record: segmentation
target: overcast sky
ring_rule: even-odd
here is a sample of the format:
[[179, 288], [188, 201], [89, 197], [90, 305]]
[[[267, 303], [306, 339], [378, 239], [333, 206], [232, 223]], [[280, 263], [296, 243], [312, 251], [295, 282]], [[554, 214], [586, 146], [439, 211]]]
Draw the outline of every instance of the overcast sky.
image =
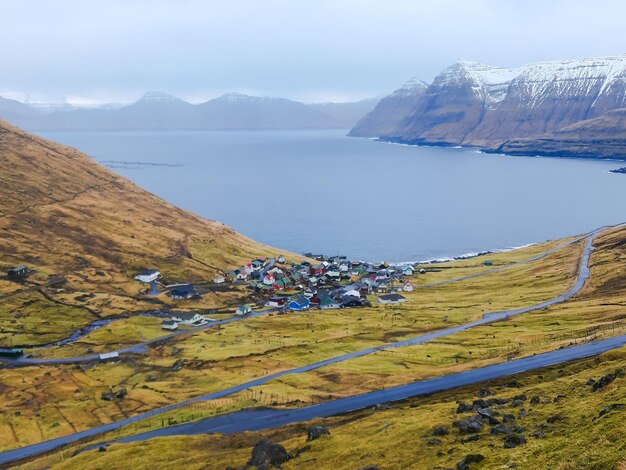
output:
[[620, 0], [233, 0], [214, 1], [208, 0], [2, 0], [0, 14], [0, 96], [23, 99], [29, 94], [33, 100], [58, 100], [65, 97], [72, 102], [132, 101], [148, 90], [165, 91], [197, 103], [229, 91], [285, 97], [306, 101], [344, 101], [388, 93], [414, 75], [429, 81], [441, 70], [461, 57], [504, 67], [528, 62], [600, 55], [620, 55], [626, 53], [626, 1]]

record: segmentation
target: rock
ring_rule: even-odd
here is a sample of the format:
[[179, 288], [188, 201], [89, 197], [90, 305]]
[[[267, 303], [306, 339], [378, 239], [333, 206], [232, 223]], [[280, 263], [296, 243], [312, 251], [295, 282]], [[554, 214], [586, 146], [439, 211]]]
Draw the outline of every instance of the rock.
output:
[[514, 415], [510, 414], [505, 414], [503, 417], [503, 422], [507, 423], [510, 422], [514, 421], [515, 419]]
[[315, 425], [317, 426], [312, 426], [308, 428], [307, 433], [307, 441], [312, 441], [326, 435], [329, 437], [330, 433], [326, 427], [321, 425]]
[[111, 401], [115, 398], [115, 395], [111, 392], [102, 392], [101, 397], [102, 400]]
[[121, 399], [125, 397], [127, 395], [127, 391], [125, 388], [121, 388], [121, 389], [115, 392], [114, 394], [115, 398]]
[[481, 435], [477, 434], [473, 434], [462, 439], [461, 441], [462, 443], [466, 443], [476, 441], [481, 439], [482, 438]]
[[553, 399], [554, 403], [557, 403], [564, 398], [567, 398], [563, 395], [558, 395]]
[[522, 419], [527, 415], [527, 411], [525, 409], [521, 409], [518, 414], [518, 419]]
[[179, 359], [175, 361], [170, 370], [175, 372], [181, 370], [184, 366], [184, 360], [180, 359]]
[[496, 405], [503, 405], [509, 403], [510, 401], [509, 399], [499, 398], [491, 398], [487, 400], [486, 401], [486, 402], [490, 407]]
[[492, 391], [486, 388], [480, 388], [478, 393], [478, 397], [481, 398], [486, 398], [484, 397], [495, 395], [495, 392]]
[[147, 382], [152, 382], [156, 381], [156, 377], [155, 376], [150, 374], [150, 375], [147, 376], [146, 379]]
[[427, 441], [427, 445], [432, 446], [439, 445], [443, 442], [440, 439], [434, 438]]
[[504, 425], [499, 425], [491, 428], [491, 431], [490, 431], [492, 435], [503, 434], [508, 435], [513, 433], [513, 432], [508, 426]]
[[539, 430], [535, 430], [532, 434], [531, 432], [531, 437], [537, 438], [541, 438], [545, 437], [545, 435], [543, 431]]
[[509, 434], [511, 435], [507, 435], [504, 439], [504, 448], [513, 448], [526, 444], [526, 440], [523, 436], [515, 434]]
[[379, 467], [376, 465], [369, 465], [365, 467], [363, 467], [359, 470], [379, 470]]
[[617, 377], [618, 376], [614, 373], [608, 373], [610, 374], [606, 374], [594, 383], [592, 385], [592, 390], [594, 391], [598, 391], [604, 388], [613, 382]]
[[466, 402], [459, 402], [458, 405], [456, 412], [457, 414], [469, 412], [473, 410], [473, 406]]
[[98, 449], [99, 452], [105, 452], [107, 450], [105, 446], [100, 446]]
[[458, 428], [461, 433], [466, 433], [466, 434], [479, 432], [482, 428], [482, 424], [480, 421], [479, 417], [473, 417], [471, 418], [467, 418], [455, 421], [453, 425]]
[[478, 409], [477, 412], [481, 417], [485, 418], [490, 425], [495, 425], [502, 424], [500, 420], [494, 417], [494, 414], [492, 410], [488, 408], [481, 408], [483, 409]]
[[471, 465], [475, 463], [479, 463], [484, 460], [484, 456], [480, 454], [468, 454], [464, 459], [458, 462], [456, 466], [457, 470], [469, 470]]
[[562, 420], [562, 415], [561, 417], [558, 413], [557, 415], [554, 415], [547, 418], [546, 421], [547, 423], [552, 424], [558, 421]]
[[485, 400], [483, 399], [473, 400], [473, 405], [474, 409], [481, 408], [487, 408], [489, 407], [489, 403]]
[[514, 396], [513, 400], [515, 401], [516, 400], [525, 401], [527, 400], [527, 396], [525, 394], [522, 394]]
[[252, 451], [252, 455], [248, 462], [248, 465], [254, 466], [259, 470], [266, 470], [272, 466], [279, 466], [283, 463], [288, 461], [291, 457], [284, 447], [280, 444], [275, 443], [266, 438], [263, 438], [257, 442]]
[[519, 407], [519, 406], [523, 405], [523, 400], [518, 399], [514, 399], [511, 403], [511, 406], [515, 407]]
[[535, 405], [539, 404], [540, 402], [540, 397], [538, 396], [533, 396], [530, 401], [530, 404]]
[[449, 434], [449, 429], [445, 426], [437, 426], [433, 429], [432, 433], [433, 435], [438, 436], [444, 436]]
[[595, 419], [597, 419], [603, 416], [612, 411], [617, 410], [622, 410], [626, 409], [626, 405], [621, 403], [616, 403], [608, 406], [604, 408], [600, 411], [598, 415]]

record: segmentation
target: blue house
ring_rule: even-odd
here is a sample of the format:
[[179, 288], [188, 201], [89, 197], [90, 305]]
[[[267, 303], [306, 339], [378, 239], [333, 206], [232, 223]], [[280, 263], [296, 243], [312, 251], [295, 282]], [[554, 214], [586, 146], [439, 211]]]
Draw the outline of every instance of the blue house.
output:
[[306, 310], [310, 308], [310, 300], [305, 297], [299, 297], [294, 299], [293, 299], [289, 302], [288, 307], [290, 310], [295, 311], [299, 311]]

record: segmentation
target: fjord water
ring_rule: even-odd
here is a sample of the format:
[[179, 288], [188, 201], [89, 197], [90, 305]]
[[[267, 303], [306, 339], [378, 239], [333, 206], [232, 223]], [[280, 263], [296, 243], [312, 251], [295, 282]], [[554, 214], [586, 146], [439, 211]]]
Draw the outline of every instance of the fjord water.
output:
[[468, 149], [401, 146], [345, 136], [346, 131], [188, 132], [49, 132], [41, 134], [46, 138], [75, 147], [162, 198], [209, 219], [216, 219], [259, 241], [291, 251], [346, 255], [354, 259], [401, 261], [436, 259], [495, 249], [504, 249], [580, 233], [604, 225], [626, 221], [626, 175], [608, 172], [625, 164], [621, 162], [487, 155]]

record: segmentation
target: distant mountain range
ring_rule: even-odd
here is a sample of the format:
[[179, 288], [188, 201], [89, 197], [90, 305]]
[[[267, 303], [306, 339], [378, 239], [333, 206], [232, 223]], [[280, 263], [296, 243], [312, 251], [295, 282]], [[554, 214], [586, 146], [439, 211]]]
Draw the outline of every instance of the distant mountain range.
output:
[[282, 98], [248, 96], [237, 93], [230, 93], [203, 103], [195, 105], [168, 94], [157, 92], [147, 92], [138, 102], [116, 109], [79, 109], [45, 112], [18, 101], [0, 98], [0, 118], [30, 131], [91, 130], [246, 130], [349, 129], [362, 117], [374, 108], [378, 100], [370, 99], [349, 103], [332, 103], [306, 104]]
[[358, 122], [350, 132], [350, 136], [377, 137], [383, 140], [413, 144], [478, 146], [490, 151], [524, 155], [572, 156], [598, 158], [626, 158], [626, 55], [617, 57], [605, 57], [566, 61], [537, 63], [517, 68], [499, 68], [463, 60], [451, 66], [438, 75], [430, 86], [413, 80], [389, 96], [381, 100], [375, 109]]

